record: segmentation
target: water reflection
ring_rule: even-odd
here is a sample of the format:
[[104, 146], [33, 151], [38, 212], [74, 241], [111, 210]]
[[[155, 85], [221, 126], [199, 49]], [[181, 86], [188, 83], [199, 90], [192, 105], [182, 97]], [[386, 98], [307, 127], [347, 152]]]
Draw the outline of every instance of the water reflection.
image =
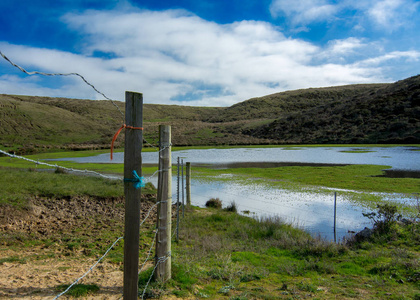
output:
[[[385, 171], [387, 176], [402, 176], [419, 177], [420, 167], [420, 152], [418, 147], [359, 147], [355, 149], [348, 147], [297, 147], [293, 148], [248, 148], [192, 150], [178, 151], [172, 153], [172, 161], [176, 162], [176, 157], [184, 157], [184, 161], [191, 162], [193, 166], [199, 164], [211, 165], [216, 168], [246, 167], [272, 167], [288, 165], [326, 165], [369, 164], [389, 166], [393, 169]], [[334, 191], [324, 192], [309, 190], [296, 192], [269, 187], [262, 184], [242, 184], [232, 181], [227, 182], [214, 180], [212, 182], [192, 179], [192, 204], [203, 207], [209, 198], [220, 198], [226, 207], [234, 200], [240, 211], [249, 211], [259, 217], [278, 215], [287, 222], [330, 240], [334, 239], [333, 227], [334, 221]], [[346, 191], [341, 192], [338, 192], [337, 203], [337, 236], [340, 240], [351, 231], [360, 231], [366, 226], [371, 226], [370, 221], [363, 217], [362, 213], [369, 212], [365, 208], [355, 205], [350, 199], [346, 198]], [[79, 162], [104, 163], [111, 163], [108, 153], [92, 157], [67, 159]], [[142, 152], [142, 160], [144, 164], [158, 164], [158, 152]], [[407, 198], [402, 195], [386, 194], [387, 200], [406, 202]], [[115, 153], [113, 163], [123, 163], [123, 153]], [[176, 191], [176, 183], [172, 184], [174, 194]], [[156, 176], [153, 180], [156, 186]]]
[[[384, 165], [389, 166], [395, 170], [403, 170], [420, 171], [420, 152], [418, 147], [361, 147], [357, 148], [357, 152], [353, 154], [354, 149], [350, 147], [297, 147], [293, 148], [244, 148], [222, 149], [193, 149], [173, 152], [173, 157], [185, 157], [184, 161], [188, 161], [192, 163], [213, 164], [219, 164], [223, 165], [235, 163], [296, 163], [319, 164], [363, 164]], [[111, 162], [109, 154], [102, 154], [97, 156], [81, 158], [64, 159], [84, 163], [123, 163], [123, 152], [114, 153], [114, 160]], [[142, 159], [143, 163], [158, 163], [158, 152], [142, 152]], [[363, 154], [359, 151], [363, 148]]]
[[[222, 202], [224, 207], [228, 206], [231, 202], [235, 202], [240, 213], [251, 216], [258, 217], [263, 217], [278, 216], [286, 222], [309, 232], [314, 236], [320, 236], [328, 240], [334, 240], [334, 191], [323, 193], [318, 191], [310, 190], [297, 192], [283, 189], [276, 189], [260, 184], [243, 184], [235, 182], [213, 181], [193, 179], [191, 183], [192, 204], [201, 207], [205, 207], [205, 203], [211, 198], [219, 198]], [[345, 196], [338, 193], [337, 200], [337, 215], [336, 232], [338, 240], [341, 240], [348, 235], [348, 231], [360, 231], [366, 226], [371, 226], [370, 221], [363, 217], [362, 213], [369, 211], [365, 208], [359, 207], [351, 203]], [[173, 194], [176, 195], [176, 181], [172, 183]], [[156, 177], [153, 183], [157, 183]], [[176, 201], [175, 195], [172, 200]]]

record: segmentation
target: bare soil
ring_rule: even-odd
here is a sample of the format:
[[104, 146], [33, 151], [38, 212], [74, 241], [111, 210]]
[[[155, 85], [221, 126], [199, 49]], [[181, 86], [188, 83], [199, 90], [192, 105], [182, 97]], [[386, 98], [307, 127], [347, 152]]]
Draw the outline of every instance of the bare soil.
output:
[[[124, 198], [95, 198], [84, 196], [60, 199], [37, 197], [30, 200], [29, 208], [21, 209], [9, 206], [0, 207], [0, 299], [52, 299], [60, 293], [56, 286], [72, 283], [86, 272], [118, 237], [123, 235], [124, 209]], [[123, 283], [123, 268], [121, 262], [113, 262], [106, 259], [100, 263], [83, 279], [78, 283], [83, 284], [95, 284], [100, 287], [99, 291], [82, 299], [120, 299], [122, 295]], [[141, 211], [141, 220], [145, 218], [146, 214], [153, 205], [153, 201], [148, 201], [148, 196], [143, 197]], [[144, 226], [152, 230], [156, 219], [156, 207], [154, 207]], [[73, 241], [77, 237], [81, 238], [87, 247], [78, 245], [72, 248], [68, 241]], [[73, 299], [71, 296], [63, 295], [59, 299]], [[149, 248], [149, 245], [141, 244], [140, 248]], [[96, 247], [97, 251], [92, 255], [91, 251]]]

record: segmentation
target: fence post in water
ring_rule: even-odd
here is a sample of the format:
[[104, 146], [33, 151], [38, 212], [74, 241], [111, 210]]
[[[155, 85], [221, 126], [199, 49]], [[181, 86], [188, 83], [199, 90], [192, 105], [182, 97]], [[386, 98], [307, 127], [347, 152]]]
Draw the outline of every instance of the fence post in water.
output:
[[[160, 125], [159, 128], [160, 149], [159, 153], [159, 163], [158, 190], [157, 198], [158, 206], [157, 228], [156, 253], [156, 262], [155, 279], [163, 281], [169, 280], [171, 277], [171, 228], [172, 206], [172, 190], [171, 153], [171, 127], [168, 125]], [[166, 260], [162, 261], [165, 256]]]
[[179, 178], [180, 158], [178, 156], [177, 161], [177, 203], [176, 208], [177, 210], [176, 215], [177, 219], [176, 226], [176, 242], [180, 241], [179, 240], [179, 206], [180, 204], [179, 197], [180, 199], [179, 190], [180, 192], [179, 187], [180, 183]]
[[138, 275], [139, 253], [140, 210], [141, 188], [136, 188], [132, 181], [134, 174], [134, 170], [141, 178], [141, 170], [142, 158], [141, 154], [142, 148], [143, 134], [142, 130], [134, 130], [143, 127], [143, 98], [141, 93], [126, 92], [125, 96], [126, 100], [125, 107], [125, 121], [126, 125], [139, 128], [127, 128], [125, 132], [124, 167], [124, 181], [125, 205], [125, 219], [124, 242], [124, 283], [123, 291], [124, 299], [138, 299]]
[[190, 208], [191, 206], [191, 164], [190, 162], [186, 162], [186, 199], [187, 208]]
[[182, 176], [181, 174], [182, 181], [181, 179], [182, 187], [182, 215], [184, 219], [185, 216], [185, 210], [184, 193], [184, 162], [182, 158], [181, 160], [181, 172]]
[[336, 244], [336, 204], [337, 196], [337, 192], [334, 192], [334, 241]]

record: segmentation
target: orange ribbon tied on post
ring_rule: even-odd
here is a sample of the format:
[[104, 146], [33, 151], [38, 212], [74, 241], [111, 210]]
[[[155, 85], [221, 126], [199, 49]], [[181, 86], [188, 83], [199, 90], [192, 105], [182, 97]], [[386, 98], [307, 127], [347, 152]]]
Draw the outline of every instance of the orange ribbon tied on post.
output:
[[111, 161], [113, 158], [113, 153], [114, 143], [120, 133], [122, 129], [127, 128], [137, 130], [143, 130], [143, 127], [134, 127], [129, 125], [123, 124], [118, 130], [115, 134], [112, 140], [111, 145], [111, 151], [110, 155]]

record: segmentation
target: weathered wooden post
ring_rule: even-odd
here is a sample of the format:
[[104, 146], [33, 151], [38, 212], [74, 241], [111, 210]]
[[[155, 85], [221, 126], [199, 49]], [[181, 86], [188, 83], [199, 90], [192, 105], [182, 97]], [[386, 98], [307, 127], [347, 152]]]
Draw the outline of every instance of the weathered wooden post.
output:
[[179, 177], [180, 159], [178, 156], [177, 161], [177, 196], [176, 215], [176, 242], [180, 241], [179, 240], [179, 213], [180, 199], [179, 201], [180, 195], [180, 181]]
[[168, 125], [159, 125], [159, 131], [160, 147], [159, 163], [158, 192], [157, 196], [158, 206], [157, 231], [156, 252], [156, 262], [155, 279], [163, 281], [169, 280], [171, 277], [171, 227], [172, 205], [172, 182], [171, 159], [171, 127]]
[[190, 162], [186, 162], [186, 200], [187, 208], [190, 208], [191, 206], [191, 164]]
[[184, 182], [184, 162], [182, 158], [181, 160], [181, 172], [182, 176], [181, 174], [182, 181], [181, 179], [182, 187], [182, 213], [183, 219], [185, 216], [185, 209], [184, 194], [185, 196], [184, 189], [185, 191]]
[[334, 242], [336, 242], [336, 204], [337, 196], [337, 192], [334, 192]]
[[143, 102], [142, 93], [126, 92], [125, 115], [125, 120], [127, 127], [125, 134], [124, 165], [125, 219], [124, 244], [124, 282], [123, 293], [124, 299], [134, 300], [138, 298], [138, 276], [139, 254], [140, 209], [141, 188], [136, 188], [133, 183], [133, 171], [137, 172], [137, 175], [141, 176], [141, 168], [142, 160], [141, 156], [143, 136], [142, 130], [135, 129], [141, 129], [143, 121]]

